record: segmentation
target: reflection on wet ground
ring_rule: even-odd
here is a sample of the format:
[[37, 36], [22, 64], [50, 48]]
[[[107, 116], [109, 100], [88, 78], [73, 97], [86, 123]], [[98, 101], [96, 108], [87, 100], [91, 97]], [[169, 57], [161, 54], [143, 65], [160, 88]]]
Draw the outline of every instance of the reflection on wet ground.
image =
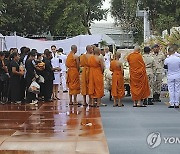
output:
[[107, 144], [102, 125], [100, 112], [98, 108], [94, 108], [73, 106], [68, 106], [68, 99], [67, 94], [61, 94], [61, 100], [50, 103], [39, 103], [38, 106], [30, 105], [13, 105], [9, 104], [5, 105], [0, 105], [0, 154], [10, 154], [107, 154], [109, 153]]

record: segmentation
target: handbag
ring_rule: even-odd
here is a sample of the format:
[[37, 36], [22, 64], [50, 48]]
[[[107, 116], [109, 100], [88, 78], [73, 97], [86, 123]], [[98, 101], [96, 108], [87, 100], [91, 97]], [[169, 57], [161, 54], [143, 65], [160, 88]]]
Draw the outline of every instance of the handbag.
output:
[[3, 82], [8, 80], [9, 78], [10, 77], [6, 74], [0, 74], [0, 81], [2, 81]]
[[40, 92], [40, 85], [35, 81], [33, 81], [30, 86], [28, 90], [30, 92], [35, 94], [39, 94]]
[[38, 83], [44, 83], [45, 80], [43, 76], [39, 75], [38, 80], [37, 78]]

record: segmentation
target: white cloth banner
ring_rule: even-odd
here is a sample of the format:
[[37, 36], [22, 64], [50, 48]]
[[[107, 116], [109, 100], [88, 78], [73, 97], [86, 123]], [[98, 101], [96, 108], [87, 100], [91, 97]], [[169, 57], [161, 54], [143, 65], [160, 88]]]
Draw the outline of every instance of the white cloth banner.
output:
[[31, 49], [38, 49], [36, 50], [40, 53], [43, 53], [45, 49], [50, 49], [51, 45], [56, 45], [57, 49], [62, 47], [65, 53], [69, 53], [72, 44], [73, 45], [77, 45], [78, 49], [78, 53], [76, 53], [80, 55], [86, 51], [86, 46], [88, 45], [97, 44], [103, 40], [104, 40], [109, 44], [114, 44], [114, 41], [111, 39], [107, 39], [107, 36], [103, 35], [80, 35], [75, 37], [63, 40], [51, 41], [46, 41], [31, 39], [25, 38], [18, 36], [5, 36], [5, 40], [6, 46], [8, 50], [11, 48], [15, 48], [19, 49], [24, 46], [28, 47]]

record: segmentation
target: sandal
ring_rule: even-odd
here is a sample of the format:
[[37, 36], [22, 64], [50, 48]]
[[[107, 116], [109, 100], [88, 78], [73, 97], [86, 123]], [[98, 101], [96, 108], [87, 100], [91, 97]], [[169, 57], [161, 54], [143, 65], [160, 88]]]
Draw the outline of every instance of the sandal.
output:
[[117, 104], [115, 105], [113, 105], [113, 107], [117, 107], [119, 105]]
[[135, 107], [148, 107], [145, 105], [138, 105]]
[[120, 105], [117, 106], [119, 107], [124, 107], [124, 104]]
[[54, 97], [58, 100], [59, 100], [61, 99], [56, 96]]
[[96, 107], [96, 105], [89, 105], [89, 107]]
[[133, 107], [137, 107], [137, 104], [134, 104]]
[[73, 103], [69, 103], [69, 105], [73, 105]]

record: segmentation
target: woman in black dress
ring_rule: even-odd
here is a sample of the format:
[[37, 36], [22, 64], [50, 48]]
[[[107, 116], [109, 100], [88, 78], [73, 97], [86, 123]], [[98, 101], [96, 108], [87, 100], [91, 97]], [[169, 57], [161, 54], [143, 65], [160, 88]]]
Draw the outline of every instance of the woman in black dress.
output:
[[28, 56], [28, 58], [25, 63], [26, 73], [25, 80], [26, 78], [26, 86], [27, 90], [26, 88], [27, 92], [26, 90], [27, 95], [26, 100], [27, 98], [27, 103], [30, 103], [35, 104], [34, 102], [38, 103], [36, 101], [36, 95], [33, 93], [28, 91], [29, 88], [33, 80], [34, 78], [35, 80], [35, 72], [36, 74], [35, 69], [35, 62], [36, 52], [31, 51]]
[[19, 67], [19, 63], [18, 63], [20, 58], [19, 54], [17, 52], [13, 52], [15, 53], [12, 53], [11, 58], [12, 56], [12, 61], [10, 63], [10, 71], [9, 69], [10, 77], [9, 83], [10, 89], [9, 88], [10, 92], [10, 101], [14, 103], [22, 103], [20, 102], [21, 100], [21, 87], [20, 82], [21, 78], [24, 74], [24, 72], [22, 71], [20, 71]]
[[4, 104], [4, 97], [5, 83], [8, 79], [7, 74], [6, 75], [7, 71], [7, 67], [6, 67], [4, 62], [5, 54], [2, 52], [0, 52], [0, 103], [3, 104]]

